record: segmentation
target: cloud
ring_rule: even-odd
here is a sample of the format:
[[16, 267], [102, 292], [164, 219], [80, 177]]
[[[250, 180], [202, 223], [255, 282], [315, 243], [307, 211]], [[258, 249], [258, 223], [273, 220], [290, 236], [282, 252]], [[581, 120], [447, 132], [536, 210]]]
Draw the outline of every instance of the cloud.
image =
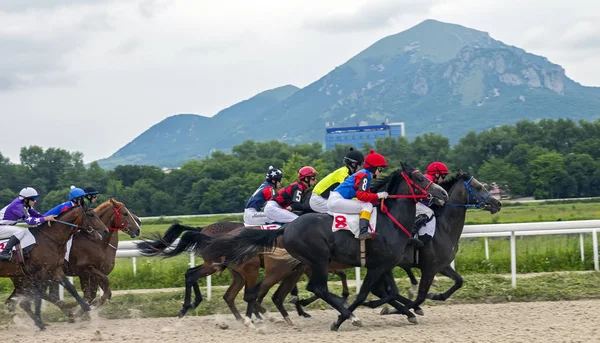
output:
[[150, 19], [154, 17], [157, 14], [164, 11], [172, 4], [173, 0], [143, 0], [138, 4], [138, 8], [140, 15], [145, 18]]
[[436, 0], [403, 0], [393, 1], [386, 0], [382, 1], [370, 1], [362, 5], [355, 10], [349, 13], [332, 13], [326, 16], [306, 21], [304, 27], [318, 31], [331, 32], [337, 32], [360, 31], [377, 29], [387, 27], [392, 25], [396, 19], [406, 16], [427, 14], [431, 6], [435, 4]]
[[30, 85], [36, 85], [58, 83], [63, 83], [67, 79], [66, 74], [67, 66], [63, 62], [61, 57], [73, 47], [63, 42], [53, 40], [45, 41], [38, 41], [31, 39], [22, 39], [0, 38], [0, 91]]
[[2, 0], [0, 3], [0, 12], [23, 12], [31, 10], [45, 10], [62, 7], [90, 5], [113, 2], [118, 0]]

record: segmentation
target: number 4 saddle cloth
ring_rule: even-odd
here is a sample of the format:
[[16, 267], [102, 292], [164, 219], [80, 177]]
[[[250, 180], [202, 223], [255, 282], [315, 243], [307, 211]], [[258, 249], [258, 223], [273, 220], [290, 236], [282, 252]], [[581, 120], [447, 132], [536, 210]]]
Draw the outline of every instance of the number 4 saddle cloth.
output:
[[[333, 216], [332, 232], [335, 232], [341, 230], [348, 230], [352, 232], [357, 239], [360, 233], [359, 220], [359, 214], [354, 214], [332, 213], [328, 213]], [[377, 219], [377, 210], [375, 207], [371, 213], [369, 229], [369, 233], [373, 235], [375, 234], [376, 223]]]

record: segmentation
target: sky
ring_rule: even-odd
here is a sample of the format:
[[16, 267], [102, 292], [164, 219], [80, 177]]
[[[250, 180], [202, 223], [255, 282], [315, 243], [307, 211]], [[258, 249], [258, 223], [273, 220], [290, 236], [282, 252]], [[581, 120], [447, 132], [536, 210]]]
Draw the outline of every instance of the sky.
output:
[[288, 84], [303, 87], [317, 80], [381, 38], [407, 29], [428, 18], [453, 23], [488, 32], [493, 38], [543, 56], [565, 68], [567, 76], [586, 86], [600, 86], [600, 3], [594, 0], [502, 0], [252, 0], [0, 0], [0, 153], [18, 163], [20, 147], [27, 146], [57, 147], [83, 153], [85, 163], [109, 156], [153, 125], [174, 114], [192, 113], [210, 116], [225, 108], [265, 90]]

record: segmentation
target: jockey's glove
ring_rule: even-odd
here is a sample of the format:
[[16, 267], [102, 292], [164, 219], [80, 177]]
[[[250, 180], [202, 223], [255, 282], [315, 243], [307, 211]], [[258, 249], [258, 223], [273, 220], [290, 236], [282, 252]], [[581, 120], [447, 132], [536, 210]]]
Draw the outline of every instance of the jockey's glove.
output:
[[388, 195], [388, 192], [378, 192], [377, 195], [379, 199], [383, 199], [388, 197], [389, 193]]

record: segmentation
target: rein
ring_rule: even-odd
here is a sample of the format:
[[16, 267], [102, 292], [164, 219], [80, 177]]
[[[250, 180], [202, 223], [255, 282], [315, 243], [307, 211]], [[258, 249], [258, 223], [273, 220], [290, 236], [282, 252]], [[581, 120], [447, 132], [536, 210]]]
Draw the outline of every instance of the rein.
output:
[[[446, 206], [460, 207], [471, 208], [476, 208], [480, 209], [485, 206], [485, 203], [491, 194], [490, 190], [485, 196], [479, 192], [473, 189], [470, 184], [473, 178], [472, 175], [468, 181], [462, 181], [466, 188], [468, 192], [467, 199], [467, 204], [463, 204], [445, 203]], [[479, 201], [473, 193], [474, 191], [483, 200]], [[473, 199], [475, 203], [469, 203], [469, 197]]]
[[[413, 199], [417, 203], [419, 199], [425, 199], [430, 197], [427, 191], [433, 182], [430, 181], [424, 189], [419, 186], [412, 181], [404, 172], [400, 173], [407, 183], [410, 189], [411, 195], [388, 195], [388, 198], [395, 199]], [[392, 215], [389, 211], [384, 201], [386, 199], [381, 199], [381, 203], [380, 208], [381, 208], [381, 212], [385, 214], [410, 238], [412, 237], [411, 233], [395, 218]], [[423, 194], [415, 194], [414, 188], [416, 188]], [[413, 173], [417, 171], [415, 170]]]

